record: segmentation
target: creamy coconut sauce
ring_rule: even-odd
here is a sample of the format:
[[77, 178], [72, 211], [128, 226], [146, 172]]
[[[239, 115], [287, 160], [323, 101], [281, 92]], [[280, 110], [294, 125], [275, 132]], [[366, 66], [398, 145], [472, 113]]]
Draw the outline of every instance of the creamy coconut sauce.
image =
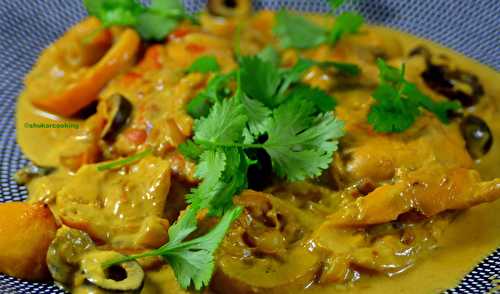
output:
[[[487, 204], [483, 204], [460, 213], [444, 231], [438, 240], [436, 248], [417, 260], [415, 265], [403, 273], [389, 277], [379, 274], [371, 276], [365, 275], [358, 281], [349, 286], [339, 285], [320, 286], [314, 285], [304, 291], [311, 293], [333, 293], [339, 290], [354, 291], [358, 293], [437, 293], [454, 286], [476, 265], [485, 257], [500, 246], [500, 201]], [[488, 123], [494, 137], [492, 149], [486, 156], [476, 161], [475, 166], [485, 180], [500, 177], [500, 128], [499, 112], [500, 98], [500, 74], [494, 70], [471, 60], [457, 53], [439, 46], [429, 41], [420, 39], [391, 29], [376, 27], [369, 27], [377, 33], [400, 39], [406, 53], [417, 45], [424, 45], [431, 48], [433, 52], [447, 54], [459, 66], [478, 75], [488, 95], [496, 98], [495, 104], [487, 107], [479, 103], [475, 112]], [[24, 127], [26, 123], [44, 123], [63, 122], [67, 120], [39, 111], [32, 106], [29, 95], [25, 93], [20, 96], [17, 108], [17, 140], [24, 154], [37, 164], [47, 166], [59, 166], [59, 146], [63, 144], [68, 137], [75, 133], [76, 129], [49, 129]], [[142, 293], [182, 293], [169, 266], [160, 270], [148, 271], [145, 283]], [[60, 171], [51, 183], [55, 192], [73, 176]], [[30, 182], [29, 191], [36, 195], [44, 194], [35, 191], [48, 188], [47, 180], [43, 178]], [[151, 229], [145, 225], [147, 229], [139, 228], [131, 234], [118, 234], [116, 238], [133, 238], [133, 242], [126, 243], [130, 245], [136, 244], [141, 231]], [[132, 206], [125, 209], [132, 219], [141, 215], [133, 212]], [[339, 101], [344, 96], [355, 95], [355, 93], [338, 94]], [[84, 123], [77, 120], [68, 120], [72, 123]], [[96, 219], [102, 211], [96, 211]], [[121, 200], [110, 200], [117, 203]], [[110, 209], [109, 216], [114, 213]]]

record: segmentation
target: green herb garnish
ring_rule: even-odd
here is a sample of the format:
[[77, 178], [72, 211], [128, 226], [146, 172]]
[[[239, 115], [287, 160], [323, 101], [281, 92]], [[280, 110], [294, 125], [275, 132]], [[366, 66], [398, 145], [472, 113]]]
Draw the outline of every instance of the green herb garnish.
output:
[[332, 8], [333, 9], [337, 9], [341, 6], [343, 5], [346, 0], [328, 0], [329, 3]]
[[182, 240], [196, 229], [196, 219], [192, 209], [185, 212], [190, 215], [184, 216], [169, 229], [169, 242], [157, 249], [140, 254], [127, 256], [104, 263], [102, 266], [106, 268], [112, 265], [144, 257], [153, 256], [160, 256], [168, 262], [174, 271], [181, 288], [188, 288], [193, 282], [195, 290], [199, 290], [209, 284], [214, 268], [214, 253], [220, 244], [232, 222], [239, 216], [242, 210], [240, 207], [235, 207], [226, 213], [217, 225], [208, 233], [200, 237], [187, 241]]
[[83, 0], [84, 5], [90, 15], [98, 18], [104, 27], [116, 26], [128, 26], [133, 28], [138, 31], [142, 38], [146, 40], [160, 40], [164, 38], [177, 26], [179, 22], [185, 19], [193, 19], [187, 14], [181, 0], [152, 0], [150, 6], [146, 6], [135, 0]]
[[359, 30], [364, 22], [364, 18], [359, 14], [355, 12], [345, 12], [340, 14], [335, 21], [334, 25], [328, 36], [328, 43], [334, 45], [345, 35], [356, 34]]
[[450, 101], [438, 102], [434, 101], [419, 90], [416, 85], [405, 80], [405, 69], [404, 65], [399, 69], [386, 64], [383, 60], [379, 59], [377, 63], [379, 70], [380, 83], [372, 95], [376, 102], [372, 107], [368, 115], [368, 121], [376, 131], [385, 133], [392, 132], [402, 132], [409, 128], [421, 114], [421, 108], [425, 109], [435, 114], [442, 123], [449, 123], [448, 113], [461, 108], [460, 103]]
[[276, 16], [276, 24], [273, 30], [274, 34], [280, 39], [281, 46], [285, 48], [293, 48], [304, 49], [316, 47], [321, 44], [325, 43], [327, 39], [325, 30], [301, 16], [289, 13], [285, 10], [280, 10]]
[[299, 84], [290, 94], [290, 99], [304, 100], [308, 100], [312, 102], [321, 112], [326, 112], [331, 111], [335, 108], [336, 104], [336, 100], [325, 92], [317, 88], [314, 88], [304, 84]]
[[362, 25], [364, 21], [363, 17], [359, 14], [355, 12], [343, 12], [337, 17], [331, 30], [329, 31], [318, 26], [301, 16], [290, 13], [282, 9], [276, 16], [276, 24], [273, 31], [280, 40], [281, 46], [285, 48], [293, 48], [304, 49], [317, 47], [318, 45], [325, 44], [335, 45], [343, 36], [357, 33]]
[[[343, 134], [343, 123], [337, 120], [330, 110], [335, 106], [325, 100], [333, 100], [325, 93], [317, 89], [307, 88], [297, 83], [303, 73], [311, 63], [304, 61], [290, 69], [281, 69], [274, 66], [269, 54], [258, 56], [241, 58], [240, 69], [233, 73], [216, 75], [207, 86], [204, 96], [213, 105], [209, 106], [208, 114], [195, 121], [193, 139], [182, 144], [179, 149], [187, 157], [197, 161], [196, 176], [201, 183], [186, 196], [190, 206], [169, 229], [169, 242], [155, 250], [106, 262], [106, 266], [147, 256], [161, 256], [171, 265], [181, 286], [186, 289], [192, 284], [198, 290], [209, 283], [214, 269], [214, 253], [232, 222], [236, 219], [241, 212], [241, 208], [234, 208], [232, 198], [248, 186], [248, 167], [259, 162], [251, 157], [252, 151], [256, 149], [264, 150], [270, 155], [274, 172], [279, 176], [292, 181], [317, 176], [330, 164], [338, 144], [338, 140]], [[222, 216], [220, 223], [204, 236], [189, 240], [189, 236], [197, 229], [197, 214], [204, 209], [210, 216]], [[229, 82], [236, 82], [236, 90], [227, 97], [219, 96], [219, 90], [226, 87]], [[302, 99], [306, 93], [322, 97], [317, 99]], [[264, 74], [268, 69], [273, 72]], [[268, 139], [262, 141], [262, 135]]]
[[99, 164], [96, 167], [98, 171], [102, 171], [120, 168], [131, 164], [144, 158], [152, 153], [151, 149], [146, 149], [141, 152], [140, 152], [128, 157], [112, 161]]
[[195, 60], [187, 70], [187, 72], [191, 73], [194, 72], [207, 73], [212, 72], [216, 72], [220, 71], [220, 67], [215, 56], [201, 56]]
[[[200, 154], [200, 150], [211, 150], [221, 148], [237, 148], [245, 150], [259, 148], [266, 150], [271, 157], [276, 174], [290, 180], [298, 180], [317, 175], [325, 165], [318, 163], [322, 161], [337, 149], [334, 141], [342, 135], [342, 123], [336, 120], [330, 112], [335, 105], [333, 98], [319, 89], [315, 89], [298, 83], [302, 73], [311, 66], [312, 62], [302, 60], [290, 69], [284, 69], [276, 68], [273, 64], [258, 56], [242, 57], [237, 78], [238, 86], [235, 95], [231, 98], [216, 102], [207, 117], [201, 118], [195, 123], [193, 140], [183, 146], [185, 155]], [[296, 159], [314, 153], [321, 160], [317, 161], [308, 160], [310, 167], [301, 167], [299, 172], [289, 166], [287, 158]], [[262, 134], [268, 137], [266, 141], [259, 143], [259, 138]], [[317, 142], [313, 143], [309, 140], [325, 140], [321, 143]], [[324, 130], [325, 136], [321, 135]]]
[[219, 74], [213, 77], [209, 80], [205, 89], [199, 92], [196, 97], [191, 100], [187, 106], [187, 112], [194, 118], [199, 118], [207, 115], [211, 106], [217, 101], [226, 98], [230, 95], [230, 90], [228, 87], [231, 80], [234, 79], [234, 73], [227, 74]]

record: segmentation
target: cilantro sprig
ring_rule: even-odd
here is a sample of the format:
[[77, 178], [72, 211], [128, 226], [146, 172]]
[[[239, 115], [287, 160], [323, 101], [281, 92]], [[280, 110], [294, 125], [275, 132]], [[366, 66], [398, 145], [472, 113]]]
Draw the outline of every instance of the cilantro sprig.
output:
[[[259, 163], [257, 158], [252, 158], [253, 150], [260, 149], [268, 153], [272, 161], [272, 168], [277, 176], [293, 181], [318, 176], [331, 162], [333, 153], [337, 148], [338, 140], [343, 134], [343, 123], [335, 118], [331, 110], [335, 105], [333, 98], [323, 91], [302, 85], [299, 81], [302, 75], [315, 62], [302, 60], [293, 67], [286, 69], [277, 67], [279, 60], [276, 54], [268, 49], [266, 53], [251, 57], [241, 57], [239, 70], [229, 73], [217, 73], [209, 82], [205, 89], [193, 100], [204, 99], [209, 102], [206, 115], [201, 115], [195, 121], [193, 138], [180, 146], [180, 152], [197, 163], [195, 176], [200, 180], [200, 184], [187, 195], [189, 206], [180, 217], [169, 229], [169, 242], [158, 249], [109, 261], [103, 266], [110, 266], [114, 264], [147, 256], [160, 256], [171, 265], [178, 281], [183, 288], [189, 288], [192, 284], [197, 291], [208, 284], [214, 270], [214, 254], [230, 225], [239, 215], [242, 209], [234, 206], [232, 198], [248, 186], [248, 170], [251, 165]], [[213, 229], [203, 236], [192, 239], [189, 238], [198, 228], [197, 218], [201, 212], [206, 212], [210, 216], [222, 217], [220, 221]], [[236, 83], [236, 90], [232, 91], [228, 85]]]
[[84, 5], [87, 10], [89, 15], [97, 17], [102, 23], [103, 27], [118, 26], [130, 26], [137, 30], [143, 39], [148, 40], [160, 40], [164, 38], [177, 26], [179, 22], [185, 19], [195, 20], [186, 11], [181, 0], [152, 0], [150, 6], [146, 6], [137, 0], [83, 0]]
[[152, 150], [150, 149], [145, 149], [145, 150], [125, 158], [115, 160], [98, 164], [96, 168], [97, 168], [98, 171], [103, 171], [115, 169], [124, 167], [142, 159], [146, 157], [151, 154], [152, 154]]
[[301, 16], [294, 14], [292, 14], [285, 10], [281, 10], [276, 15], [276, 24], [273, 30], [274, 34], [279, 38], [281, 46], [285, 48], [294, 48], [303, 49], [312, 48], [324, 43], [327, 41], [327, 31]]
[[[245, 95], [242, 99], [244, 106], [249, 110], [250, 130], [254, 132], [254, 124], [262, 121], [261, 113], [266, 112], [260, 105], [272, 108], [286, 100], [291, 94], [299, 91], [305, 94], [305, 87], [300, 87], [300, 80], [305, 72], [314, 65], [324, 68], [332, 68], [336, 71], [346, 75], [353, 76], [359, 75], [361, 71], [357, 65], [339, 62], [319, 62], [301, 58], [292, 68], [279, 68], [279, 55], [273, 47], [268, 47], [255, 56], [243, 56], [239, 58], [241, 86]], [[231, 92], [230, 86], [236, 79], [236, 71], [216, 75], [211, 78], [203, 91], [199, 92], [195, 98], [188, 103], [187, 110], [193, 118], [199, 118], [207, 115], [210, 108], [214, 103], [230, 96]], [[322, 105], [324, 111], [326, 107], [334, 108], [334, 98], [319, 89], [310, 89], [307, 94], [314, 103]], [[254, 99], [250, 102], [248, 98]]]
[[[282, 10], [276, 14], [276, 24], [273, 30], [274, 34], [279, 38], [282, 47], [287, 48], [307, 49], [316, 47], [322, 44], [329, 44], [333, 46], [344, 36], [358, 33], [364, 21], [364, 17], [356, 12], [349, 11], [341, 13], [336, 19], [333, 26], [330, 30], [326, 30], [320, 27], [301, 16], [287, 12], [286, 10]], [[345, 1], [340, 0], [328, 0], [333, 9], [340, 7]]]
[[200, 57], [195, 60], [187, 70], [188, 73], [197, 72], [203, 73], [216, 72], [220, 71], [220, 67], [215, 56], [211, 55], [206, 55]]
[[[181, 151], [186, 155], [196, 160], [203, 150], [218, 150], [223, 153], [225, 148], [236, 148], [245, 153], [249, 149], [263, 149], [270, 155], [275, 173], [279, 176], [294, 181], [318, 175], [325, 167], [324, 162], [330, 163], [331, 155], [336, 149], [336, 141], [342, 134], [343, 124], [335, 119], [330, 111], [335, 107], [335, 100], [324, 91], [301, 84], [300, 79], [304, 72], [316, 63], [312, 61], [300, 59], [295, 66], [288, 68], [278, 68], [276, 58], [267, 59], [267, 55], [245, 56], [240, 58], [240, 69], [231, 76], [236, 76], [237, 88], [233, 97], [216, 101], [209, 114], [195, 122], [193, 140], [181, 146]], [[301, 166], [299, 158], [306, 158], [310, 155], [318, 160], [308, 160], [309, 166]], [[268, 138], [262, 142], [261, 137]]]
[[461, 105], [457, 102], [446, 101], [438, 102], [433, 100], [421, 92], [416, 86], [405, 79], [405, 67], [404, 65], [399, 69], [386, 64], [383, 60], [379, 59], [377, 63], [379, 71], [380, 84], [371, 95], [377, 101], [371, 107], [368, 117], [368, 121], [376, 131], [385, 133], [392, 132], [402, 132], [411, 127], [416, 120], [421, 114], [421, 108], [434, 113], [441, 122], [445, 123], [449, 122], [448, 112], [460, 109]]
[[104, 269], [116, 264], [150, 256], [160, 256], [168, 262], [173, 269], [179, 283], [182, 288], [187, 288], [193, 283], [196, 291], [208, 285], [214, 269], [214, 254], [231, 224], [240, 214], [242, 210], [240, 207], [235, 207], [227, 212], [217, 225], [208, 233], [200, 237], [187, 241], [183, 241], [187, 236], [196, 230], [196, 222], [193, 210], [189, 210], [187, 215], [183, 217], [169, 229], [169, 242], [157, 249], [140, 254], [127, 256], [117, 259], [111, 260], [103, 264]]
[[344, 12], [338, 16], [327, 38], [327, 42], [332, 45], [335, 45], [343, 36], [352, 34], [356, 34], [359, 30], [364, 22], [364, 17], [356, 12]]

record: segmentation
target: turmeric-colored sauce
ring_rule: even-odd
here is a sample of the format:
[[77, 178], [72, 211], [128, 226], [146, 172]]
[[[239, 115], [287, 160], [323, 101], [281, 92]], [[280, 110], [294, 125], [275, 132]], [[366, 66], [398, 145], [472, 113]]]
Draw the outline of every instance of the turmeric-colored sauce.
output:
[[[29, 202], [47, 202], [60, 224], [86, 232], [100, 247], [128, 253], [158, 247], [167, 241], [168, 226], [184, 206], [182, 199], [187, 189], [183, 183], [192, 181], [193, 166], [180, 159], [176, 147], [192, 134], [192, 120], [184, 111], [184, 106], [206, 82], [206, 77], [197, 73], [184, 75], [183, 70], [198, 56], [205, 54], [215, 55], [224, 71], [236, 67], [231, 52], [236, 20], [223, 20], [203, 14], [200, 28], [186, 30], [186, 36], [170, 38], [168, 42], [148, 47], [144, 57], [110, 82], [99, 95], [101, 101], [118, 91], [130, 100], [135, 108], [132, 119], [113, 144], [102, 148], [100, 158], [110, 159], [133, 154], [145, 144], [151, 145], [157, 156], [148, 156], [125, 170], [98, 172], [93, 160], [78, 166], [79, 154], [93, 155], [90, 147], [97, 122], [62, 118], [37, 109], [31, 102], [35, 94], [27, 90], [20, 95], [16, 115], [18, 143], [25, 155], [38, 165], [60, 167], [57, 172], [29, 183]], [[217, 269], [207, 293], [238, 293], [439, 293], [454, 286], [486, 256], [500, 246], [500, 202], [485, 203], [468, 209], [459, 203], [447, 212], [426, 206], [420, 207], [429, 217], [412, 219], [411, 203], [397, 203], [410, 219], [404, 223], [409, 243], [401, 245], [395, 229], [383, 227], [397, 222], [388, 216], [395, 207], [386, 207], [374, 216], [357, 214], [351, 221], [349, 211], [356, 202], [351, 195], [352, 187], [338, 190], [322, 187], [316, 183], [280, 184], [262, 192], [246, 191], [235, 200], [239, 205], [260, 207], [266, 203], [287, 219], [279, 236], [267, 228], [255, 228], [241, 221], [229, 233], [215, 257]], [[464, 169], [477, 168], [483, 181], [500, 178], [500, 74], [488, 67], [431, 42], [391, 29], [366, 25], [361, 34], [341, 41], [335, 50], [324, 47], [307, 50], [304, 55], [313, 59], [335, 59], [359, 64], [364, 73], [361, 81], [346, 89], [339, 89], [337, 79], [315, 67], [307, 72], [303, 81], [335, 94], [338, 102], [337, 115], [347, 122], [348, 137], [360, 144], [344, 141], [344, 148], [351, 148], [352, 161], [346, 162], [345, 172], [351, 184], [362, 178], [369, 178], [389, 190], [393, 174], [379, 158], [385, 158], [409, 178], [426, 179], [429, 187], [444, 168], [459, 166], [456, 177], [465, 183], [475, 183], [476, 175], [462, 174]], [[494, 139], [489, 153], [473, 161], [467, 154], [456, 123], [444, 127], [428, 116], [416, 123], [432, 130], [423, 135], [417, 130], [409, 130], [405, 138], [364, 136], [360, 121], [364, 120], [366, 107], [377, 77], [371, 58], [375, 49], [392, 64], [406, 63], [407, 78], [425, 88], [419, 76], [424, 66], [422, 60], [408, 57], [410, 51], [418, 46], [425, 46], [436, 56], [445, 55], [454, 66], [477, 75], [484, 88], [485, 96], [470, 112], [480, 117], [488, 124]], [[274, 13], [261, 12], [246, 20], [241, 39], [242, 54], [254, 54], [273, 42], [270, 31]], [[142, 293], [183, 293], [169, 265], [147, 267]], [[54, 129], [28, 128], [25, 123], [75, 123], [79, 128]], [[252, 247], [240, 240], [240, 231], [256, 229]], [[295, 62], [298, 53], [290, 49], [280, 53], [283, 65]], [[356, 229], [338, 229], [341, 222], [356, 222]], [[261, 255], [245, 259], [240, 252], [254, 252], [256, 245]], [[193, 44], [205, 47], [201, 53], [193, 49]], [[438, 164], [427, 160], [433, 156], [443, 161]], [[425, 92], [434, 97], [440, 96], [427, 87]], [[326, 22], [322, 17], [314, 16], [315, 22]], [[375, 252], [388, 260], [376, 259]], [[386, 216], [388, 221], [372, 221]], [[76, 286], [73, 291], [80, 293], [83, 289]], [[394, 250], [385, 257], [384, 250]], [[307, 202], [308, 197], [321, 199]]]

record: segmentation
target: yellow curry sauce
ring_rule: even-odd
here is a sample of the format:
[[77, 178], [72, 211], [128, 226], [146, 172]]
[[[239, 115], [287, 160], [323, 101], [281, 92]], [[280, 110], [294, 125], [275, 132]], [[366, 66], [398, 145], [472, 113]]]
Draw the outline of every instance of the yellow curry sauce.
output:
[[[429, 217], [413, 214], [410, 207], [402, 207], [404, 228], [390, 218], [374, 221], [368, 216], [351, 216], [359, 182], [368, 178], [377, 185], [390, 186], [391, 168], [422, 165], [421, 169], [405, 171], [405, 176], [423, 179], [426, 185], [432, 186], [449, 166], [475, 167], [484, 181], [500, 177], [500, 124], [498, 120], [500, 109], [500, 73], [433, 43], [390, 29], [365, 25], [361, 34], [341, 40], [335, 50], [324, 46], [304, 51], [303, 55], [316, 60], [339, 60], [358, 64], [364, 72], [358, 80], [348, 82], [353, 86], [342, 88], [337, 77], [317, 67], [308, 70], [302, 81], [336, 95], [338, 103], [336, 114], [346, 122], [348, 135], [341, 142], [349, 159], [335, 159], [330, 172], [335, 175], [341, 168], [342, 179], [327, 179], [338, 188], [325, 187], [319, 182], [287, 184], [281, 183], [266, 189], [266, 193], [247, 191], [235, 199], [235, 203], [251, 209], [244, 215], [250, 219], [286, 217], [280, 233], [241, 220], [234, 224], [218, 252], [216, 259], [217, 269], [207, 292], [226, 293], [264, 292], [269, 293], [333, 293], [337, 291], [360, 293], [437, 293], [453, 286], [483, 258], [500, 245], [500, 201], [460, 210], [492, 198], [451, 206], [453, 211], [443, 211], [427, 204], [419, 206]], [[159, 247], [167, 241], [167, 229], [185, 206], [182, 200], [188, 189], [197, 183], [193, 179], [194, 164], [185, 161], [177, 150], [177, 146], [192, 135], [192, 121], [183, 108], [206, 83], [209, 75], [198, 73], [185, 74], [183, 70], [199, 55], [214, 55], [225, 72], [236, 66], [232, 53], [237, 20], [216, 18], [204, 13], [201, 18], [201, 29], [185, 25], [168, 38], [167, 42], [149, 46], [143, 57], [108, 84], [99, 96], [101, 101], [117, 92], [129, 99], [134, 107], [133, 118], [112, 144], [98, 143], [103, 160], [134, 154], [145, 146], [151, 146], [155, 155], [147, 157], [129, 167], [115, 171], [97, 171], [93, 160], [82, 160], [80, 154], [92, 154], [90, 147], [102, 122], [94, 116], [85, 121], [71, 120], [80, 124], [79, 129], [40, 129], [23, 127], [25, 123], [63, 121], [67, 120], [36, 109], [30, 102], [35, 94], [27, 89], [20, 97], [17, 110], [17, 138], [23, 152], [37, 165], [60, 167], [56, 173], [29, 182], [30, 202], [43, 202], [49, 205], [59, 223], [86, 232], [99, 248], [131, 253]], [[485, 94], [477, 105], [467, 110], [487, 122], [494, 137], [492, 148], [485, 156], [472, 162], [467, 154], [456, 122], [444, 127], [434, 118], [424, 115], [413, 128], [401, 135], [379, 136], [366, 131], [365, 117], [370, 95], [377, 82], [377, 71], [372, 57], [381, 52], [391, 65], [406, 63], [407, 77], [433, 98], [444, 99], [426, 86], [419, 77], [425, 66], [421, 57], [407, 57], [410, 51], [420, 45], [428, 47], [434, 56], [447, 55], [449, 64], [476, 74], [484, 87]], [[243, 21], [241, 48], [243, 54], [255, 54], [270, 44], [276, 44], [271, 32], [274, 13], [260, 12]], [[171, 270], [166, 264], [159, 270], [158, 260], [140, 261], [147, 271], [143, 293], [182, 293]], [[289, 66], [297, 61], [298, 52], [289, 49], [281, 52], [282, 65]], [[53, 64], [37, 64], [64, 72], [73, 70], [54, 60]], [[457, 179], [475, 183], [475, 176], [458, 169]], [[78, 284], [76, 276], [74, 293], [95, 293]], [[241, 240], [245, 230], [255, 238], [250, 241]], [[392, 207], [382, 207], [379, 213], [391, 215]], [[107, 113], [101, 102], [96, 113]], [[322, 17], [314, 16], [315, 22], [326, 22]], [[434, 163], [430, 157], [439, 157], [440, 163]], [[256, 255], [243, 262], [245, 254]], [[395, 201], [393, 205], [414, 205]], [[122, 32], [118, 29], [113, 32], [115, 38]], [[346, 166], [335, 166], [336, 162], [344, 162]], [[411, 193], [422, 191], [417, 186]], [[25, 87], [31, 87], [29, 78]], [[253, 210], [262, 211], [258, 216]]]

